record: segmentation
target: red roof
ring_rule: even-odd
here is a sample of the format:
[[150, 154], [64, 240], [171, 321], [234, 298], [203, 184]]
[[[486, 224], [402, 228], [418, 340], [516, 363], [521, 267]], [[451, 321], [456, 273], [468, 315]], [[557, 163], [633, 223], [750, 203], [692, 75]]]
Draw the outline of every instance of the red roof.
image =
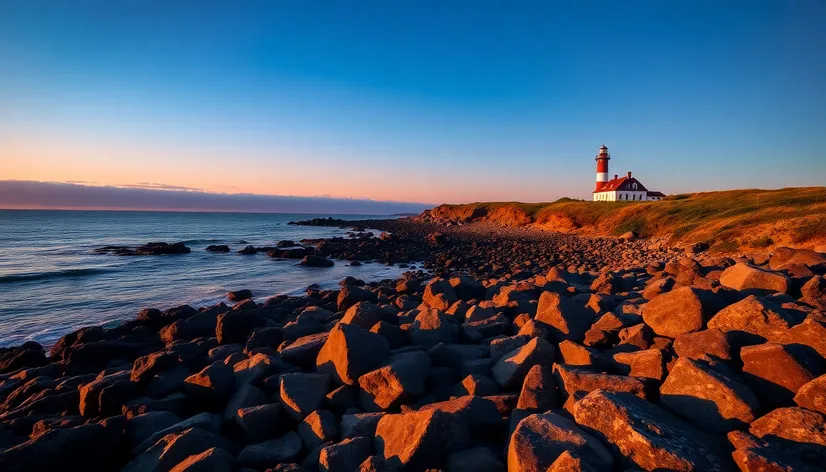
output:
[[[592, 193], [596, 193], [610, 191], [648, 191], [636, 178], [624, 176], [619, 178], [613, 179], [603, 183], [600, 187]], [[633, 188], [633, 184], [637, 184], [637, 188]]]

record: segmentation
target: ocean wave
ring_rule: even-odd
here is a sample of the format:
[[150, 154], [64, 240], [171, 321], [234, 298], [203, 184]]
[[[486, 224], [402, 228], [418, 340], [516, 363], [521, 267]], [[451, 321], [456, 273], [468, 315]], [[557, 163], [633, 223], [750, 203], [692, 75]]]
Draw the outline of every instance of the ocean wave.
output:
[[81, 268], [79, 269], [68, 269], [35, 273], [8, 275], [0, 276], [0, 283], [9, 283], [27, 281], [32, 281], [59, 278], [81, 277], [101, 274], [117, 271], [113, 269], [93, 268]]

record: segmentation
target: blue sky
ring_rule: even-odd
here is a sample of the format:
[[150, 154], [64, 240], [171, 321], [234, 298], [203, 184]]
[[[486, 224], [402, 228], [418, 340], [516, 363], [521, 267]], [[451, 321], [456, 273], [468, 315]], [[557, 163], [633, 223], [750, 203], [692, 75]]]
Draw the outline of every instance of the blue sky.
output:
[[153, 182], [217, 192], [349, 197], [434, 203], [494, 200], [542, 201], [567, 196], [588, 198], [593, 187], [596, 149], [605, 142], [612, 154], [611, 174], [632, 170], [648, 187], [670, 193], [731, 188], [824, 185], [826, 166], [821, 150], [826, 128], [826, 1], [631, 1], [627, 2], [371, 1], [120, 2], [0, 0], [0, 163], [0, 180], [83, 181], [106, 186]]

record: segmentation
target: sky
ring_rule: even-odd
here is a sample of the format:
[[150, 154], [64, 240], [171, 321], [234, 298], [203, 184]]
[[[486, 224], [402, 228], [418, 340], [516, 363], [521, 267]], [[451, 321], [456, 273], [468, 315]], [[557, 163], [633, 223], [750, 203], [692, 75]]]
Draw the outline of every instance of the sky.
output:
[[436, 204], [481, 201], [550, 201], [561, 197], [590, 198], [595, 176], [595, 156], [601, 143], [609, 146], [611, 174], [634, 173], [649, 189], [672, 193], [725, 189], [825, 185], [826, 165], [822, 150], [826, 132], [826, 2], [818, 0], [532, 1], [248, 1], [240, 2], [133, 0], [114, 1], [0, 0], [0, 181], [68, 182], [76, 186], [153, 187], [153, 191], [327, 197]]

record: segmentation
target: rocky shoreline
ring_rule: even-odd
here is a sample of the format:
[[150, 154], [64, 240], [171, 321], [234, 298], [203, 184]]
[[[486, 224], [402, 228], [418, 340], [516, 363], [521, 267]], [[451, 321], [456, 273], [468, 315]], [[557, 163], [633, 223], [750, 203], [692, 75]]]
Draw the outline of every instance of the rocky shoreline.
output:
[[[273, 257], [292, 257], [323, 266], [336, 260], [421, 265], [398, 279], [366, 284], [350, 277], [337, 291], [310, 287], [302, 297], [279, 296], [257, 303], [245, 289], [227, 294], [234, 305], [145, 310], [115, 328], [88, 327], [66, 335], [48, 351], [34, 342], [0, 351], [0, 470], [176, 471], [349, 471], [434, 470], [458, 471], [767, 470], [824, 470], [826, 449], [826, 253], [782, 248], [758, 258], [711, 257], [702, 247], [674, 248], [659, 240], [584, 237], [482, 225], [448, 226], [405, 219], [362, 222], [321, 219], [299, 223], [353, 227], [352, 237], [287, 242], [264, 249]], [[161, 254], [185, 252], [169, 245], [126, 249]]]

